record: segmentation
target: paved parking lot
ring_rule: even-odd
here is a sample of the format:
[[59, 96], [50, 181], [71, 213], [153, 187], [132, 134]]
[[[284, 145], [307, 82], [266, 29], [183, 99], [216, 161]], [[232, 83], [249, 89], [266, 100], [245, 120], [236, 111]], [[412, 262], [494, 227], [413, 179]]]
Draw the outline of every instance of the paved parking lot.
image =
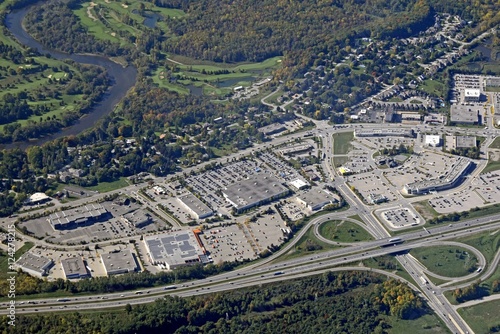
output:
[[250, 217], [241, 217], [231, 225], [214, 227], [204, 230], [201, 239], [206, 249], [212, 257], [215, 263], [226, 261], [241, 261], [245, 259], [254, 259], [258, 257], [260, 253], [272, 246], [280, 246], [284, 241], [286, 227], [278, 214], [273, 207], [272, 212], [266, 213], [271, 206], [266, 206]]
[[413, 208], [401, 207], [395, 207], [391, 208], [382, 210], [376, 212], [376, 215], [382, 218], [382, 222], [383, 221], [392, 229], [396, 229], [407, 228], [411, 226], [415, 226], [420, 224], [424, 224], [425, 222], [418, 214]]
[[222, 227], [205, 230], [201, 239], [206, 249], [210, 253], [215, 264], [218, 264], [226, 261], [230, 262], [235, 261], [241, 261], [245, 259], [254, 259], [258, 257], [258, 250], [245, 235], [241, 226], [236, 224], [225, 227]]
[[289, 199], [282, 202], [285, 204], [280, 207], [280, 209], [290, 220], [294, 221], [303, 218], [305, 215], [304, 209], [300, 207], [298, 203], [294, 200], [293, 199]]
[[393, 201], [399, 199], [395, 192], [385, 180], [374, 172], [352, 175], [348, 177], [349, 186], [351, 186], [358, 190], [358, 192], [363, 196], [366, 200], [370, 194], [379, 195], [384, 195], [388, 201]]
[[385, 171], [384, 174], [390, 183], [394, 185], [399, 191], [403, 188], [405, 184], [413, 182], [432, 179], [436, 179], [440, 176], [444, 174], [450, 169], [452, 164], [457, 161], [457, 157], [433, 152], [426, 151], [418, 155], [412, 155], [404, 164], [404, 165], [397, 168]]
[[496, 203], [500, 203], [500, 173], [499, 171], [482, 174], [472, 180], [471, 184], [468, 188], [458, 192], [448, 194], [444, 196], [440, 196], [429, 200], [429, 203], [437, 212], [445, 214], [449, 213], [466, 211], [476, 207], [480, 207]]
[[165, 224], [150, 212], [147, 212], [153, 217], [153, 222], [143, 227], [139, 228], [128, 224], [121, 219], [121, 216], [133, 210], [142, 210], [138, 204], [132, 203], [128, 205], [119, 205], [113, 202], [103, 202], [103, 206], [110, 212], [112, 216], [109, 220], [88, 225], [75, 227], [70, 229], [60, 230], [54, 230], [47, 220], [47, 216], [27, 221], [19, 224], [20, 228], [25, 227], [37, 237], [45, 238], [45, 240], [52, 243], [61, 244], [73, 245], [91, 242], [96, 242], [132, 236], [157, 231], [165, 227]]

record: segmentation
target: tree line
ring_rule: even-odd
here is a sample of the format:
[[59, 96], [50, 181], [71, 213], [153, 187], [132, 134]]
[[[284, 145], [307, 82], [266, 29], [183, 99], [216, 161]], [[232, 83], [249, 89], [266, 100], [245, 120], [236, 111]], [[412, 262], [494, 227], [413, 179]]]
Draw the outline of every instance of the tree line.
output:
[[[321, 275], [261, 286], [186, 298], [168, 296], [153, 303], [142, 305], [126, 305], [124, 310], [116, 312], [82, 313], [73, 312], [69, 313], [44, 315], [17, 316], [15, 328], [9, 328], [10, 333], [117, 333], [149, 333], [153, 332], [170, 333], [305, 333], [347, 332], [352, 333], [386, 333], [391, 329], [391, 319], [417, 317], [429, 311], [418, 297], [405, 284], [392, 280], [385, 281], [380, 275], [367, 272], [348, 272], [336, 273], [328, 272]], [[7, 322], [1, 322], [0, 330], [6, 330]], [[388, 315], [393, 316], [388, 318], [380, 315]]]

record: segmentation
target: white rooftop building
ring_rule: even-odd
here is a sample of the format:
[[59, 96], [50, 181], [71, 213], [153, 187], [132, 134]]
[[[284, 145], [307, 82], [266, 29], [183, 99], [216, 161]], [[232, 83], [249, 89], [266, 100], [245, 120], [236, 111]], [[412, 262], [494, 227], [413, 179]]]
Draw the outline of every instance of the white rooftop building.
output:
[[290, 186], [297, 190], [300, 190], [306, 188], [310, 185], [309, 183], [299, 178], [298, 178], [291, 181], [289, 182]]
[[428, 146], [437, 147], [441, 145], [441, 136], [439, 135], [426, 135], [425, 138], [425, 145]]
[[463, 101], [466, 102], [479, 102], [481, 95], [480, 89], [465, 89], [464, 92], [464, 97]]

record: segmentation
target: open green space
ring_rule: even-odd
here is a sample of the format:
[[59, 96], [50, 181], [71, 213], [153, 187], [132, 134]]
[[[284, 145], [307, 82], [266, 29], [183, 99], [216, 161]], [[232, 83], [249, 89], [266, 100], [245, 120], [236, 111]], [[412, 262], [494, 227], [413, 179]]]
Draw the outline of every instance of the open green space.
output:
[[483, 170], [482, 169], [482, 173], [486, 173], [494, 171], [500, 170], [500, 161], [497, 161], [489, 160], [487, 164]]
[[[455, 240], [472, 246], [479, 250], [484, 256], [488, 264], [490, 264], [495, 255], [500, 248], [500, 230], [491, 231], [473, 235]], [[497, 268], [493, 274], [487, 279], [480, 284], [481, 290], [487, 295], [491, 292], [492, 284], [494, 280], [500, 279], [500, 268]], [[452, 304], [459, 304], [450, 290], [444, 294]]]
[[4, 58], [0, 59], [0, 99], [5, 101], [9, 99], [13, 99], [17, 101], [25, 101], [33, 110], [33, 114], [29, 115], [25, 118], [18, 118], [8, 123], [0, 124], [0, 131], [4, 130], [6, 124], [18, 123], [22, 126], [32, 123], [54, 119], [61, 119], [62, 115], [70, 111], [80, 110], [80, 106], [84, 99], [84, 94], [78, 94], [78, 91], [69, 91], [66, 87], [78, 85], [81, 81], [81, 75], [78, 69], [64, 62], [54, 59], [36, 56], [38, 57], [33, 57], [25, 58], [22, 63], [17, 64], [10, 60]]
[[297, 242], [293, 249], [288, 252], [279, 258], [279, 261], [284, 261], [295, 258], [303, 256], [310, 255], [342, 247], [336, 246], [323, 242], [316, 238], [314, 234], [314, 228], [310, 228]]
[[428, 200], [423, 200], [425, 201], [421, 201], [412, 203], [412, 205], [415, 209], [424, 219], [428, 219], [433, 218], [439, 216], [439, 213], [429, 204]]
[[[0, 255], [0, 279], [4, 279], [8, 277], [9, 277], [8, 272], [11, 271], [8, 267], [8, 257], [6, 252], [2, 251], [1, 250]], [[25, 253], [35, 245], [31, 242], [26, 242], [22, 247], [16, 250], [15, 255], [15, 259], [17, 260], [18, 259]]]
[[272, 70], [280, 66], [282, 57], [273, 57], [258, 63], [245, 63], [229, 66], [227, 64], [219, 66], [213, 63], [205, 64], [201, 62], [197, 64], [191, 61], [189, 65], [181, 65], [172, 62], [171, 66], [167, 68], [159, 68], [152, 73], [153, 81], [160, 86], [181, 93], [189, 93], [191, 87], [200, 87], [205, 95], [220, 96], [226, 96], [234, 91], [234, 87], [240, 86], [249, 87], [252, 83], [270, 75]]
[[435, 314], [424, 314], [414, 319], [409, 320], [392, 318], [387, 320], [391, 327], [387, 331], [388, 333], [393, 334], [409, 333], [414, 334], [427, 334], [431, 333], [435, 334], [444, 333], [449, 333], [445, 325], [441, 321]]
[[430, 247], [421, 247], [410, 250], [410, 253], [418, 260], [429, 270], [434, 273], [442, 276], [453, 277], [459, 277], [467, 275], [476, 270], [478, 260], [475, 255], [462, 248], [454, 246], [434, 246]]
[[473, 331], [477, 334], [486, 334], [491, 333], [498, 332], [500, 328], [500, 317], [498, 317], [498, 311], [500, 308], [500, 300], [496, 300], [478, 304], [470, 307], [458, 309], [458, 312], [469, 325]]
[[401, 98], [397, 96], [395, 96], [391, 97], [388, 101], [389, 102], [401, 102], [405, 101]]
[[115, 181], [111, 182], [102, 182], [95, 186], [87, 187], [84, 188], [94, 191], [97, 191], [101, 193], [103, 193], [111, 191], [128, 186], [130, 184], [126, 181], [126, 177], [121, 177], [121, 178]]
[[341, 221], [335, 220], [333, 221], [328, 221], [320, 225], [319, 230], [320, 235], [330, 240], [338, 242], [346, 242], [348, 243], [353, 242], [366, 241], [373, 240], [372, 236], [362, 227], [354, 223], [347, 221]]
[[485, 257], [485, 258], [488, 263], [492, 260], [498, 249], [500, 249], [500, 230], [488, 232], [477, 234], [455, 240], [472, 246], [479, 250]]
[[500, 136], [496, 137], [494, 141], [490, 144], [489, 148], [493, 148], [500, 149]]
[[279, 104], [277, 100], [282, 94], [283, 96], [283, 91], [279, 90], [270, 95], [265, 99], [265, 102], [273, 104]]
[[422, 91], [426, 92], [429, 94], [439, 96], [443, 96], [446, 91], [447, 91], [446, 88], [445, 84], [439, 81], [431, 79], [427, 79], [422, 82], [419, 87]]
[[144, 23], [148, 16], [156, 15], [160, 17], [156, 22], [155, 27], [160, 29], [168, 35], [171, 31], [165, 21], [166, 18], [179, 18], [185, 15], [183, 11], [178, 9], [158, 7], [150, 2], [127, 2], [105, 1], [98, 0], [94, 1], [81, 3], [79, 7], [74, 10], [75, 14], [92, 35], [100, 39], [106, 41], [110, 41], [122, 44], [133, 45], [133, 38], [140, 36], [143, 31], [150, 30]]
[[351, 147], [350, 143], [354, 138], [354, 133], [352, 132], [344, 132], [342, 133], [336, 133], [332, 136], [334, 141], [333, 146], [334, 155], [342, 155], [347, 154]]
[[402, 266], [399, 263], [394, 256], [390, 255], [382, 255], [382, 256], [371, 258], [367, 258], [357, 262], [343, 264], [342, 267], [349, 267], [356, 266], [365, 267], [384, 270], [395, 274], [405, 279], [410, 282], [415, 283], [413, 279], [410, 274], [406, 272]]
[[490, 205], [483, 207], [482, 207], [475, 211], [469, 212], [466, 219], [471, 219], [478, 218], [490, 215], [498, 214], [500, 209], [500, 205], [498, 204], [492, 204], [494, 205]]
[[334, 157], [333, 160], [333, 166], [336, 167], [340, 167], [349, 161], [349, 158], [347, 157]]

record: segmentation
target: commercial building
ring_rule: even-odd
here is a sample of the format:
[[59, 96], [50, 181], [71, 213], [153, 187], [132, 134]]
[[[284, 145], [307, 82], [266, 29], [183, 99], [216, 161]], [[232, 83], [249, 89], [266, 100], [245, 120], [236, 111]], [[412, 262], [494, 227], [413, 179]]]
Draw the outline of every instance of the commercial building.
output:
[[44, 193], [40, 192], [38, 192], [31, 195], [26, 202], [28, 205], [32, 205], [41, 204], [47, 202], [51, 200], [51, 198]]
[[460, 124], [466, 124], [470, 125], [479, 123], [479, 117], [480, 107], [466, 106], [453, 104], [450, 108], [450, 119], [451, 123]]
[[353, 172], [350, 168], [346, 167], [339, 167], [338, 170], [339, 173], [344, 176], [353, 174]]
[[463, 176], [466, 175], [470, 168], [474, 166], [471, 160], [467, 158], [460, 157], [457, 160], [446, 173], [447, 174], [441, 176], [437, 179], [425, 180], [411, 183], [404, 185], [403, 191], [408, 194], [415, 195], [419, 195], [427, 193], [431, 191], [440, 191], [452, 188], [458, 185], [461, 181]]
[[446, 117], [445, 115], [435, 114], [430, 114], [424, 117], [424, 124], [445, 124], [446, 122]]
[[311, 190], [306, 192], [296, 197], [296, 201], [301, 205], [309, 210], [314, 211], [321, 210], [325, 205], [337, 203], [341, 200], [337, 195], [326, 191], [322, 189], [318, 190], [318, 189]]
[[372, 204], [377, 204], [388, 201], [388, 198], [385, 196], [381, 194], [370, 193], [367, 197], [368, 202]]
[[285, 196], [289, 194], [289, 189], [284, 186], [275, 178], [271, 176], [266, 176], [260, 175], [236, 183], [227, 187], [226, 189], [222, 190], [223, 195], [228, 202], [239, 212], [271, 201]]
[[456, 136], [455, 139], [455, 148], [469, 148], [476, 147], [476, 137], [474, 136]]
[[463, 98], [463, 102], [466, 103], [472, 102], [472, 103], [480, 101], [481, 95], [480, 89], [465, 89], [464, 91]]
[[190, 192], [188, 194], [178, 197], [179, 202], [184, 206], [191, 216], [195, 219], [203, 219], [213, 215], [214, 212], [204, 203], [198, 198]]
[[290, 186], [296, 190], [301, 190], [306, 188], [310, 186], [311, 185], [307, 182], [299, 178], [298, 178], [289, 182]]
[[111, 214], [100, 204], [89, 204], [84, 206], [64, 211], [62, 211], [51, 214], [47, 220], [51, 225], [55, 229], [67, 229], [89, 224], [100, 221], [104, 221], [111, 218]]
[[155, 265], [165, 266], [166, 269], [171, 270], [181, 266], [189, 265], [195, 263], [204, 262], [205, 254], [204, 249], [199, 240], [192, 231], [177, 231], [179, 232], [167, 233], [145, 237], [144, 241], [151, 263]]
[[104, 253], [100, 255], [101, 259], [103, 265], [107, 275], [111, 275], [127, 273], [137, 271], [138, 267], [135, 256], [130, 249], [115, 251], [114, 252]]
[[410, 124], [420, 123], [422, 120], [422, 115], [421, 115], [417, 112], [398, 112], [399, 117], [403, 123]]
[[441, 145], [441, 136], [439, 135], [425, 135], [425, 145], [435, 147], [437, 147]]
[[30, 252], [27, 252], [21, 256], [16, 262], [15, 267], [20, 269], [25, 272], [33, 276], [39, 277], [46, 276], [53, 265], [54, 264], [53, 260], [40, 255], [35, 254]]
[[259, 127], [258, 131], [263, 133], [264, 135], [268, 136], [282, 132], [286, 130], [286, 127], [282, 124], [278, 123], [274, 123], [260, 128]]
[[312, 150], [314, 146], [307, 144], [303, 145], [302, 145], [285, 148], [280, 151], [283, 156], [291, 156], [297, 154], [308, 152]]
[[166, 194], [166, 192], [164, 188], [158, 185], [155, 185], [153, 188], [154, 193], [157, 195], [162, 195]]
[[354, 132], [355, 137], [381, 137], [388, 136], [401, 137], [405, 137], [414, 138], [415, 136], [413, 129], [395, 128], [387, 128], [383, 129], [356, 129]]
[[147, 213], [139, 209], [132, 212], [129, 212], [125, 214], [121, 217], [121, 220], [125, 223], [136, 228], [141, 228], [149, 224], [153, 221], [152, 217]]
[[62, 259], [61, 263], [62, 269], [65, 275], [66, 279], [74, 279], [91, 277], [82, 258], [80, 257], [75, 257], [73, 258]]

